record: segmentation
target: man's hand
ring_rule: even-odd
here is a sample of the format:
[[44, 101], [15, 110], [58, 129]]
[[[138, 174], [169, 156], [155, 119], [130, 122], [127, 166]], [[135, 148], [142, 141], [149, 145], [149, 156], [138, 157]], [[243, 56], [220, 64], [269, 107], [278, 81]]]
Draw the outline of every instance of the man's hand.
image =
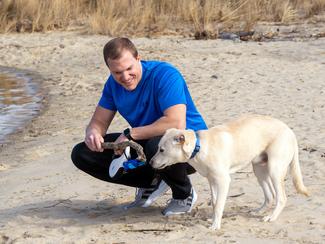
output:
[[[128, 138], [122, 133], [115, 141], [114, 143], [118, 143], [126, 141], [128, 141]], [[123, 154], [123, 150], [114, 150], [114, 154], [117, 155], [121, 155]]]
[[85, 142], [88, 147], [91, 151], [99, 152], [103, 152], [104, 150], [101, 145], [104, 141], [103, 136], [106, 132], [110, 124], [114, 117], [116, 112], [97, 106], [95, 111], [89, 124], [87, 127], [86, 131]]
[[85, 142], [88, 147], [91, 151], [101, 152], [105, 151], [104, 150], [101, 145], [104, 141], [104, 140], [101, 134], [95, 129], [91, 129], [86, 132]]

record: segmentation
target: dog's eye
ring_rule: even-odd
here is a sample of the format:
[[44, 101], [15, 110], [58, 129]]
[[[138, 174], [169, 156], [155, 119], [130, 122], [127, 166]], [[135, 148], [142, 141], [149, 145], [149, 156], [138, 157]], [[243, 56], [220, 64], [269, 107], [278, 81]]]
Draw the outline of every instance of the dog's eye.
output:
[[160, 148], [160, 152], [163, 153], [164, 151], [164, 149], [162, 148]]

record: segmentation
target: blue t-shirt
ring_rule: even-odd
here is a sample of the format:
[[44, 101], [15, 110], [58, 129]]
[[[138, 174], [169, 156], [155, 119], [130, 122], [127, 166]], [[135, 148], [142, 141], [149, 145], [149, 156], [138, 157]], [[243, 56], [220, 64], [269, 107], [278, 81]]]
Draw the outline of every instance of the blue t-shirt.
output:
[[174, 67], [168, 63], [155, 61], [141, 61], [142, 67], [142, 77], [135, 90], [129, 91], [115, 81], [112, 75], [110, 75], [104, 87], [103, 92], [98, 105], [104, 108], [114, 111], [118, 111], [127, 121], [132, 127], [137, 127], [151, 124], [163, 116], [164, 116], [163, 112], [171, 106], [179, 104], [185, 104], [187, 108], [186, 111], [186, 128], [196, 130], [208, 129], [202, 117], [196, 108], [189, 93], [186, 83], [179, 71]]

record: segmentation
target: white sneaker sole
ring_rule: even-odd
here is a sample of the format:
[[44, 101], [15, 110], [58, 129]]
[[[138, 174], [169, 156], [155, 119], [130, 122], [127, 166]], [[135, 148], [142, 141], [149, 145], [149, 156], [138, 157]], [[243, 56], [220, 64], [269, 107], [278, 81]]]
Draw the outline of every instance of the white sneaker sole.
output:
[[[127, 161], [128, 159], [126, 158], [130, 156], [130, 147], [126, 147], [125, 150], [125, 154], [124, 153], [119, 157], [113, 160], [112, 161], [109, 168], [109, 176], [112, 178], [114, 178], [118, 171], [122, 168], [123, 168], [123, 163]], [[126, 156], [124, 155], [126, 154]]]
[[157, 198], [158, 198], [169, 190], [169, 186], [162, 180], [158, 187], [148, 198], [142, 206], [143, 207], [149, 207], [153, 202], [157, 200]]

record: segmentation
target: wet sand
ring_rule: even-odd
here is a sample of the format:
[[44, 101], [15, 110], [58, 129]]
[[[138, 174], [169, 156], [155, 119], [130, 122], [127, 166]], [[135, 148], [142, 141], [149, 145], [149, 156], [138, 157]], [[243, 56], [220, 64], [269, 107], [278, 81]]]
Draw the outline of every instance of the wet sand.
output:
[[44, 95], [41, 90], [40, 84], [35, 74], [28, 76], [28, 71], [27, 73], [21, 70], [3, 67], [0, 67], [0, 144], [3, 144], [7, 142], [7, 137], [11, 134], [23, 129], [27, 125], [30, 120], [38, 115], [43, 107], [42, 103]]
[[[121, 206], [133, 200], [134, 189], [99, 181], [77, 170], [71, 163], [70, 154], [73, 145], [83, 140], [85, 128], [95, 108], [108, 73], [102, 58], [102, 48], [109, 38], [95, 35], [90, 36], [73, 33], [50, 33], [46, 34], [19, 34], [0, 35], [0, 64], [39, 72], [44, 77], [43, 87], [48, 90], [48, 108], [21, 133], [16, 136], [16, 141], [0, 150], [0, 242], [35, 243], [61, 242], [68, 243], [232, 243], [322, 243], [325, 238], [325, 211], [324, 207], [325, 195], [324, 179], [325, 165], [324, 119], [325, 115], [325, 38], [296, 41], [266, 42], [235, 42], [228, 40], [197, 41], [182, 37], [140, 38], [134, 40], [143, 59], [157, 59], [170, 62], [178, 67], [186, 79], [196, 105], [210, 127], [248, 113], [255, 113], [273, 116], [286, 122], [295, 132], [299, 143], [301, 166], [305, 184], [311, 190], [311, 197], [307, 198], [297, 194], [288, 175], [286, 182], [288, 201], [286, 207], [276, 222], [266, 223], [261, 221], [264, 214], [248, 214], [249, 209], [258, 207], [263, 201], [263, 195], [250, 167], [233, 175], [229, 195], [241, 194], [227, 199], [221, 231], [210, 231], [212, 211], [209, 186], [206, 179], [197, 174], [191, 178], [198, 195], [196, 207], [190, 214], [165, 218], [160, 213], [171, 196], [170, 192], [158, 200], [152, 207], [124, 212]], [[127, 125], [119, 115], [113, 122], [110, 132], [121, 131]]]

